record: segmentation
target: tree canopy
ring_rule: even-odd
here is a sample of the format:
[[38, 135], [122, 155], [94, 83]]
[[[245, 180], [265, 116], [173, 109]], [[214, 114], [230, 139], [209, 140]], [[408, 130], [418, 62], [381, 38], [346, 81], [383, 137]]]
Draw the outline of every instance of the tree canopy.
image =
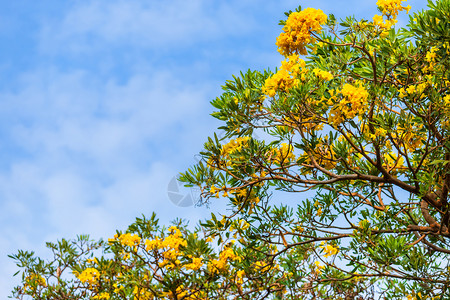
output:
[[[275, 45], [284, 59], [275, 71], [247, 71], [226, 82], [221, 96], [211, 102], [215, 109], [213, 116], [224, 123], [205, 143], [201, 161], [179, 177], [188, 185], [201, 187], [201, 204], [211, 201], [228, 201], [231, 213], [219, 217], [212, 215], [192, 230], [180, 219], [168, 227], [159, 225], [156, 216], [137, 218], [135, 223], [106, 241], [93, 241], [84, 235], [73, 241], [64, 240], [47, 244], [55, 258], [47, 262], [24, 250], [10, 256], [18, 263], [23, 283], [12, 292], [15, 298], [59, 299], [450, 299], [450, 223], [449, 200], [450, 176], [450, 0], [429, 1], [429, 9], [411, 14], [406, 28], [396, 28], [397, 15], [411, 10], [399, 0], [377, 0], [379, 14], [368, 20], [350, 17], [340, 21], [318, 9], [301, 7], [287, 13]], [[288, 193], [283, 204], [274, 204], [279, 193]]]

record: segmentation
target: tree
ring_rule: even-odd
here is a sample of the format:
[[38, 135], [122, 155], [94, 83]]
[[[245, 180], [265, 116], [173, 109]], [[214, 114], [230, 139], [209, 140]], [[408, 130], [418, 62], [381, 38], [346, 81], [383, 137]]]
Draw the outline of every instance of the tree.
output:
[[[400, 12], [410, 10], [399, 0], [378, 0], [377, 5], [381, 13], [370, 20], [359, 20], [349, 17], [338, 24], [334, 17], [312, 8], [286, 13], [287, 19], [276, 43], [285, 60], [275, 72], [249, 71], [225, 83], [223, 94], [211, 103], [218, 110], [212, 115], [224, 122], [219, 139], [216, 134], [206, 142], [201, 161], [179, 177], [188, 184], [199, 186], [202, 191], [202, 204], [220, 197], [229, 202], [232, 213], [218, 219], [214, 214], [191, 232], [182, 221], [176, 221], [172, 227], [159, 226], [155, 216], [139, 218], [128, 229], [105, 242], [95, 242], [82, 235], [75, 241], [48, 243], [55, 260], [44, 262], [29, 252], [20, 251], [12, 257], [21, 269], [23, 284], [14, 290], [14, 297], [22, 298], [29, 294], [36, 299], [327, 299], [449, 299], [450, 218], [449, 209], [450, 167], [450, 72], [450, 0], [429, 1], [429, 9], [412, 15], [406, 28], [397, 29], [393, 27]], [[289, 203], [274, 205], [274, 197], [286, 191], [292, 199]]]

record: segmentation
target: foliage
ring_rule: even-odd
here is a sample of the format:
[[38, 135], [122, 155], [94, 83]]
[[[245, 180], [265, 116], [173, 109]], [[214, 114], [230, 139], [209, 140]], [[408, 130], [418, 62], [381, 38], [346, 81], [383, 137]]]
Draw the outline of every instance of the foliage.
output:
[[[379, 0], [377, 4], [381, 14], [370, 20], [359, 20], [350, 17], [338, 23], [333, 15], [327, 16], [320, 10], [309, 8], [288, 13], [276, 45], [285, 59], [277, 71], [249, 71], [225, 83], [223, 94], [211, 103], [217, 109], [212, 115], [224, 122], [220, 135], [208, 139], [200, 162], [182, 175], [181, 180], [201, 188], [203, 204], [218, 198], [227, 199], [232, 213], [219, 219], [214, 214], [191, 232], [180, 220], [169, 228], [159, 226], [155, 216], [139, 219], [124, 232], [120, 232], [106, 243], [89, 241], [85, 236], [74, 242], [63, 241], [48, 245], [54, 254], [54, 261], [43, 262], [30, 253], [21, 251], [12, 257], [21, 269], [23, 284], [15, 289], [14, 296], [21, 299], [27, 295], [37, 299], [293, 299], [449, 299], [450, 293], [449, 254], [450, 121], [450, 0], [429, 2], [429, 10], [412, 14], [407, 28], [394, 29], [398, 12], [410, 10], [399, 0]], [[282, 192], [289, 192], [290, 203], [275, 205], [274, 200]]]

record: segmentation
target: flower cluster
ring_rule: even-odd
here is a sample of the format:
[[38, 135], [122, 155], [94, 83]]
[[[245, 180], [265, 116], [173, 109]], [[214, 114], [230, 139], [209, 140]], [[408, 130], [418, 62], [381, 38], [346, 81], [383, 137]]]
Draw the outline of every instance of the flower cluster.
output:
[[231, 260], [240, 260], [239, 256], [236, 255], [231, 247], [226, 247], [219, 255], [219, 259], [212, 259], [208, 265], [208, 270], [212, 273], [222, 272], [226, 270], [228, 266], [228, 261]]
[[305, 62], [299, 58], [298, 54], [293, 54], [287, 58], [287, 60], [283, 61], [281, 66], [279, 70], [273, 75], [266, 80], [264, 86], [262, 90], [264, 94], [269, 96], [274, 97], [277, 91], [281, 91], [286, 92], [290, 89], [295, 86], [299, 83], [298, 75], [302, 72], [302, 68], [305, 68]]
[[278, 46], [278, 50], [282, 55], [287, 56], [296, 53], [306, 55], [306, 45], [316, 42], [315, 40], [311, 35], [312, 32], [319, 32], [323, 29], [321, 25], [326, 23], [327, 17], [321, 9], [308, 8], [299, 12], [290, 13], [282, 32], [277, 39], [276, 45]]
[[444, 107], [449, 108], [450, 108], [450, 94], [447, 95], [443, 97]]
[[333, 169], [336, 165], [336, 158], [335, 160], [336, 155], [332, 147], [327, 140], [320, 139], [318, 144], [316, 145], [315, 149], [311, 149], [309, 152], [303, 154], [300, 158], [307, 166], [303, 171], [304, 175], [310, 173], [311, 168], [310, 168], [313, 164], [313, 160], [319, 165], [324, 168], [328, 170]]
[[111, 298], [110, 297], [109, 293], [105, 292], [102, 292], [97, 295], [92, 297], [92, 299], [99, 299], [99, 300], [103, 299], [107, 300]]
[[24, 285], [24, 290], [27, 291], [32, 291], [36, 289], [36, 287], [47, 287], [47, 284], [45, 278], [38, 274], [32, 273], [25, 278], [26, 282]]
[[373, 18], [373, 24], [383, 30], [386, 30], [391, 28], [397, 21], [396, 19], [392, 19], [384, 20], [383, 17], [384, 16], [376, 15]]
[[[227, 143], [221, 146], [220, 155], [216, 156], [212, 156], [209, 158], [207, 163], [210, 168], [214, 169], [221, 168], [232, 165], [232, 160], [237, 161], [243, 160], [245, 158], [242, 156], [236, 156], [236, 154], [244, 148], [247, 148], [251, 137], [245, 136], [244, 137], [240, 137], [231, 140]], [[220, 189], [216, 189], [210, 193], [215, 194], [216, 190], [220, 192]]]
[[286, 163], [287, 163], [295, 159], [295, 154], [294, 156], [293, 150], [294, 150], [292, 145], [284, 143], [282, 143], [280, 148], [274, 148], [271, 152], [272, 159], [276, 162], [275, 163], [280, 165]]
[[404, 148], [404, 151], [409, 152], [413, 152], [417, 149], [422, 147], [426, 141], [426, 135], [423, 134], [423, 125], [415, 122], [411, 122], [403, 125], [398, 125], [396, 131], [392, 133], [392, 136], [395, 141]]
[[383, 16], [377, 15], [373, 16], [373, 24], [383, 30], [389, 29], [397, 22], [396, 18], [397, 18], [399, 11], [406, 10], [408, 13], [411, 7], [409, 5], [405, 7], [401, 5], [401, 1], [402, 2], [407, 0], [378, 0], [377, 5], [382, 13], [387, 19], [383, 21]]
[[391, 151], [392, 152], [384, 153], [382, 157], [384, 162], [383, 167], [387, 169], [389, 171], [387, 172], [396, 171], [397, 169], [401, 169], [404, 163], [404, 160], [402, 156], [399, 156], [395, 153]]
[[443, 114], [444, 116], [442, 123], [442, 127], [445, 128], [450, 128], [450, 94], [445, 96], [442, 99], [441, 105]]
[[145, 240], [146, 251], [157, 250], [162, 250], [163, 260], [160, 264], [160, 268], [167, 265], [168, 268], [172, 268], [181, 263], [178, 258], [181, 254], [180, 247], [185, 247], [187, 244], [186, 240], [182, 236], [181, 231], [177, 227], [173, 226], [169, 228], [170, 233], [166, 238], [162, 239], [157, 238], [153, 240]]
[[405, 6], [407, 7], [402, 6], [402, 2], [407, 1], [405, 0], [378, 0], [376, 4], [385, 16], [395, 19], [400, 11], [404, 11], [405, 9], [408, 13], [411, 8], [411, 6]]
[[192, 259], [192, 263], [191, 263], [184, 265], [184, 269], [185, 268], [189, 270], [193, 270], [195, 271], [200, 269], [203, 265], [203, 261], [201, 257], [191, 257]]
[[437, 54], [436, 55], [436, 51], [439, 50], [435, 47], [431, 47], [429, 51], [427, 52], [426, 57], [426, 61], [430, 63], [431, 63], [435, 62]]
[[221, 150], [221, 154], [228, 157], [229, 155], [241, 150], [241, 149], [247, 145], [250, 139], [250, 137], [246, 136], [244, 137], [239, 137], [235, 139], [231, 140], [226, 144], [223, 145]]
[[330, 111], [329, 122], [335, 126], [341, 123], [346, 119], [351, 119], [358, 115], [361, 116], [365, 111], [369, 94], [360, 81], [357, 85], [345, 84], [340, 91], [342, 98], [334, 108]]
[[324, 245], [326, 243], [322, 242], [322, 244], [321, 248], [323, 249], [324, 253], [324, 257], [327, 257], [335, 255], [339, 252], [339, 250], [337, 246], [336, 247], [332, 245], [328, 244]]
[[[406, 10], [408, 13], [411, 7], [409, 5], [405, 7], [401, 5], [401, 1], [402, 2], [407, 0], [378, 0], [377, 5], [379, 9], [383, 15], [375, 15], [373, 18], [373, 25], [378, 27], [382, 30], [386, 30], [390, 29], [393, 25], [397, 23], [397, 18], [399, 11]], [[383, 20], [383, 16], [386, 16], [387, 20]], [[387, 34], [386, 32], [383, 34]]]
[[244, 281], [243, 279], [245, 275], [245, 271], [244, 270], [240, 270], [236, 272], [236, 282], [238, 285], [242, 285]]
[[319, 261], [315, 261], [314, 264], [315, 270], [317, 275], [320, 275], [322, 273], [322, 269], [326, 268], [325, 267], [324, 265], [321, 265]]
[[330, 72], [321, 70], [316, 68], [316, 69], [313, 70], [313, 72], [319, 79], [324, 81], [328, 81], [333, 79], [333, 75]]
[[87, 283], [91, 285], [95, 285], [98, 281], [100, 276], [100, 274], [98, 270], [94, 268], [88, 268], [84, 270], [79, 274], [76, 274], [77, 278], [83, 283]]
[[139, 244], [141, 239], [138, 235], [133, 235], [129, 233], [125, 233], [127, 234], [123, 234], [118, 237], [119, 241], [123, 246], [127, 246], [131, 247], [135, 246]]

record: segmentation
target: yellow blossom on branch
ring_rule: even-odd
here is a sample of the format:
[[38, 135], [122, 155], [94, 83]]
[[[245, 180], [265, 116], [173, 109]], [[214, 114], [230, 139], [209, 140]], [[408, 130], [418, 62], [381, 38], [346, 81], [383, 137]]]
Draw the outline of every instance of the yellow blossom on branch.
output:
[[366, 110], [369, 94], [360, 81], [357, 85], [349, 84], [344, 85], [340, 92], [342, 96], [342, 100], [337, 103], [331, 110], [328, 120], [332, 125], [337, 125], [341, 123], [346, 119], [351, 119], [357, 116], [361, 116]]
[[141, 239], [138, 235], [133, 235], [129, 233], [125, 234], [123, 234], [118, 237], [119, 240], [122, 245], [126, 246], [130, 246], [130, 247], [138, 245]]
[[[326, 140], [321, 140], [316, 146], [316, 148], [300, 156], [301, 159], [304, 159], [306, 165], [310, 165], [314, 162], [311, 161], [314, 159], [316, 163], [325, 168], [329, 170], [334, 168], [336, 165], [336, 155], [334, 151], [332, 146], [328, 144]], [[309, 172], [306, 170], [304, 171], [307, 173]]]
[[383, 16], [375, 15], [373, 18], [373, 24], [381, 29], [386, 30], [391, 28], [397, 21], [396, 19], [385, 20], [384, 21]]
[[319, 207], [316, 213], [318, 215], [316, 216], [321, 216], [323, 212], [321, 207]]
[[431, 47], [429, 51], [427, 52], [426, 57], [426, 61], [430, 63], [434, 63], [436, 59], [437, 55], [436, 53], [437, 49], [436, 47]]
[[389, 152], [391, 153], [385, 153], [383, 156], [384, 163], [383, 166], [384, 167], [388, 169], [388, 171], [394, 171], [403, 167], [404, 161], [403, 157], [401, 156], [399, 156], [393, 152]]
[[332, 256], [337, 254], [339, 250], [338, 247], [334, 247], [333, 245], [327, 244], [325, 246], [321, 246], [321, 247], [324, 251], [324, 256], [327, 257]]
[[160, 239], [158, 238], [157, 238], [153, 240], [146, 240], [145, 242], [146, 250], [148, 251], [156, 249], [161, 248], [162, 243]]
[[94, 268], [88, 268], [84, 270], [79, 274], [75, 276], [83, 283], [87, 283], [86, 282], [91, 285], [95, 285], [100, 277], [100, 274], [98, 270]]
[[235, 260], [240, 261], [240, 257], [237, 256], [234, 251], [231, 247], [226, 247], [219, 255], [219, 259], [212, 259], [208, 265], [208, 270], [212, 273], [222, 272], [226, 270], [228, 266], [228, 261], [233, 260]]
[[193, 270], [195, 271], [199, 269], [203, 266], [203, 263], [202, 258], [199, 258], [195, 257], [193, 258], [192, 259], [192, 263], [186, 264], [183, 267], [189, 270]]
[[307, 70], [302, 70], [305, 66], [305, 62], [299, 58], [298, 54], [293, 54], [286, 59], [288, 60], [282, 61], [281, 67], [275, 74], [270, 77], [266, 79], [264, 86], [262, 89], [263, 93], [271, 97], [274, 97], [278, 91], [287, 92], [293, 87], [299, 84], [300, 80], [296, 77], [302, 72], [306, 72]]
[[173, 233], [166, 237], [161, 243], [161, 247], [164, 248], [170, 248], [176, 250], [177, 250], [182, 246], [186, 246], [187, 244], [186, 240], [184, 240], [180, 231], [177, 227], [173, 226], [169, 228], [169, 231], [172, 231]]
[[292, 145], [286, 143], [282, 143], [280, 148], [274, 148], [271, 153], [272, 157], [277, 164], [282, 164], [287, 163], [295, 159], [295, 154], [294, 156], [293, 150], [294, 150]]
[[111, 298], [110, 297], [109, 293], [105, 292], [103, 292], [97, 295], [92, 297], [92, 299], [103, 299], [107, 300]]
[[402, 2], [404, 2], [407, 0], [378, 0], [376, 4], [382, 12], [384, 16], [385, 15], [391, 17], [395, 19], [400, 11], [405, 11], [409, 12], [410, 8], [412, 8], [408, 5], [407, 7], [402, 6]]
[[294, 12], [290, 14], [283, 29], [283, 31], [277, 39], [276, 45], [278, 46], [278, 50], [282, 55], [287, 56], [293, 53], [304, 55], [306, 55], [306, 45], [315, 42], [315, 40], [311, 35], [312, 32], [321, 32], [322, 28], [321, 25], [326, 23], [327, 17], [321, 9], [307, 8], [299, 12]]
[[316, 68], [316, 69], [313, 70], [314, 74], [320, 79], [324, 81], [328, 81], [332, 79], [333, 79], [333, 75], [330, 73], [326, 71], [321, 70]]
[[30, 275], [26, 277], [24, 286], [24, 290], [28, 291], [32, 291], [35, 290], [36, 287], [47, 287], [47, 284], [45, 278], [38, 274], [32, 273]]
[[399, 145], [407, 152], [413, 152], [417, 149], [422, 147], [426, 141], [427, 138], [425, 134], [422, 133], [423, 125], [412, 122], [403, 126], [398, 124], [397, 131], [392, 134], [395, 142]]
[[234, 154], [236, 151], [240, 151], [243, 147], [246, 147], [250, 139], [250, 137], [246, 136], [244, 137], [239, 137], [235, 139], [231, 140], [226, 144], [223, 145], [221, 151], [221, 155], [222, 155], [228, 158], [230, 154]]
[[314, 264], [316, 269], [316, 273], [320, 275], [322, 273], [322, 269], [326, 267], [322, 265], [321, 265], [319, 261], [315, 261]]

